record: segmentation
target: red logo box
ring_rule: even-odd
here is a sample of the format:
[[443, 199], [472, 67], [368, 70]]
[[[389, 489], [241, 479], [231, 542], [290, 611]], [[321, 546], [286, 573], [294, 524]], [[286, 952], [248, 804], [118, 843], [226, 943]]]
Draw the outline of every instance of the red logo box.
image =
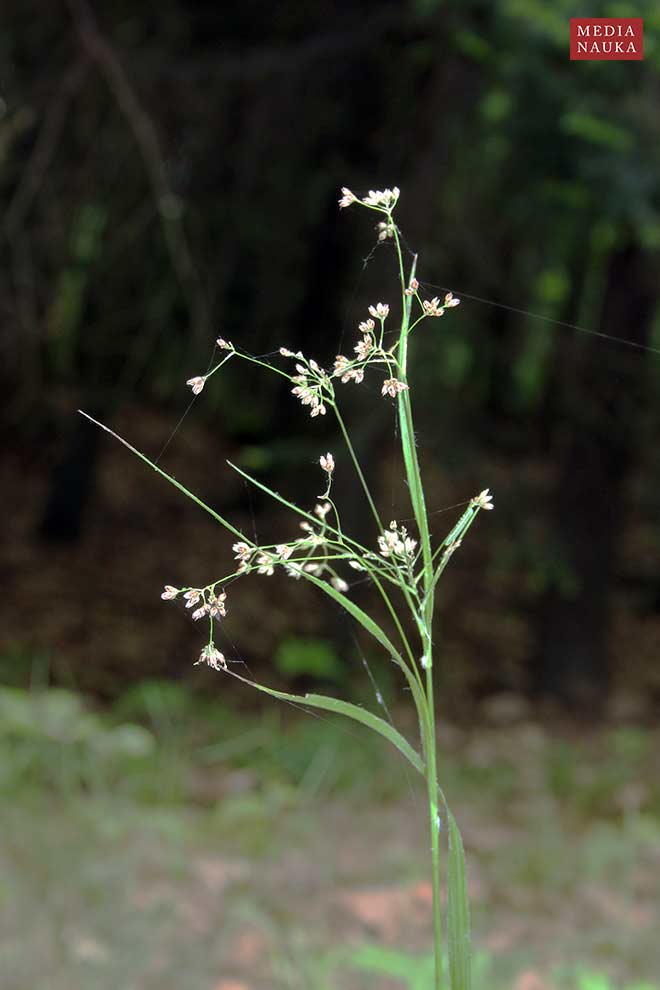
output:
[[643, 60], [643, 18], [570, 18], [570, 60]]

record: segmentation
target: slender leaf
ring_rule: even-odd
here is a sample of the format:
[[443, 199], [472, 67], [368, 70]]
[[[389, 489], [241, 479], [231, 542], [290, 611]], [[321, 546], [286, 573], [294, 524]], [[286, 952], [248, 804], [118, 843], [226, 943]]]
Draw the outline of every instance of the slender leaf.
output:
[[466, 876], [464, 850], [461, 835], [454, 817], [449, 808], [445, 805], [447, 813], [448, 845], [448, 882], [447, 925], [450, 981], [450, 990], [470, 990], [471, 986], [470, 917], [466, 885]]
[[339, 699], [315, 694], [297, 695], [279, 691], [230, 671], [233, 676], [258, 690], [278, 699], [343, 715], [366, 726], [387, 739], [399, 750], [420, 774], [424, 775], [424, 765], [420, 756], [405, 738], [389, 723], [367, 710], [357, 705]]

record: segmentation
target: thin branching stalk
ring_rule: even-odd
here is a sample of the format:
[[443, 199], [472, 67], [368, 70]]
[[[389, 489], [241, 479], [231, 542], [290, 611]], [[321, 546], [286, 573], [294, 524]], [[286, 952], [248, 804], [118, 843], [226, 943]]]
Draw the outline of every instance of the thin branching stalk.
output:
[[[183, 601], [196, 621], [208, 621], [208, 639], [197, 661], [229, 674], [276, 699], [344, 715], [364, 725], [388, 740], [425, 780], [430, 834], [435, 971], [432, 990], [442, 990], [446, 961], [450, 990], [470, 990], [469, 910], [466, 891], [464, 854], [461, 837], [440, 785], [436, 727], [433, 621], [436, 589], [445, 568], [481, 509], [493, 509], [488, 489], [471, 499], [456, 525], [434, 549], [417, 448], [410, 389], [408, 341], [412, 332], [460, 303], [451, 293], [427, 301], [420, 298], [416, 255], [406, 278], [400, 234], [392, 216], [400, 195], [396, 187], [357, 198], [349, 189], [342, 189], [341, 208], [357, 204], [380, 215], [378, 240], [394, 244], [401, 315], [396, 344], [385, 350], [386, 321], [390, 316], [390, 304], [380, 303], [369, 307], [369, 317], [359, 324], [355, 358], [338, 355], [330, 374], [303, 353], [280, 347], [279, 355], [294, 362], [295, 373], [243, 352], [221, 337], [216, 342], [222, 357], [209, 373], [187, 380], [195, 396], [202, 392], [210, 378], [234, 357], [281, 376], [292, 385], [292, 393], [314, 418], [333, 411], [349, 458], [378, 529], [377, 547], [346, 533], [331, 490], [336, 464], [332, 453], [321, 454], [318, 462], [324, 476], [323, 493], [309, 512], [235, 465], [227, 463], [242, 477], [292, 513], [302, 534], [273, 544], [258, 545], [117, 433], [83, 413], [209, 514], [237, 540], [232, 546], [236, 564], [231, 572], [203, 587], [165, 585], [162, 598]], [[248, 574], [271, 575], [277, 570], [307, 582], [339, 604], [385, 652], [401, 671], [416, 707], [422, 754], [388, 721], [363, 708], [337, 698], [310, 694], [302, 696], [281, 692], [235, 672], [215, 644], [216, 625], [227, 616], [227, 587]], [[417, 532], [416, 539], [394, 520], [385, 527], [339, 406], [339, 384], [362, 383], [365, 373], [384, 369], [388, 376], [382, 383], [381, 396], [396, 399], [403, 466]], [[378, 622], [350, 598], [350, 582], [337, 569], [344, 566], [362, 573], [379, 595], [395, 630], [396, 644]], [[440, 829], [447, 827], [446, 865], [447, 915], [443, 926]], [[405, 631], [410, 619], [419, 644]]]

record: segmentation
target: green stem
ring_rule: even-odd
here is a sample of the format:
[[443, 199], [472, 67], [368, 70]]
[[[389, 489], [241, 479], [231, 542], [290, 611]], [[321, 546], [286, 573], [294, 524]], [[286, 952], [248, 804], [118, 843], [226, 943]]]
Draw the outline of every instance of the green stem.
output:
[[343, 437], [362, 487], [379, 530], [380, 533], [384, 528], [366, 480], [363, 473], [349, 435], [336, 403], [333, 403], [333, 408]]

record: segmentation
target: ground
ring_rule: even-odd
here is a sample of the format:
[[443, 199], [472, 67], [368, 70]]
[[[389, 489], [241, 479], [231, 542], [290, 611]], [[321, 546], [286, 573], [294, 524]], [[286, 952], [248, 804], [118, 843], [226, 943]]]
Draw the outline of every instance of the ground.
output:
[[[140, 753], [139, 732], [120, 761], [107, 762], [109, 722], [80, 709], [88, 739], [78, 754], [96, 746], [93, 764], [73, 764], [73, 716], [49, 722], [47, 748], [36, 758], [40, 742], [1, 737], [6, 770], [1, 871], [3, 876], [1, 953], [4, 990], [84, 990], [398, 990], [425, 990], [429, 985], [430, 895], [424, 796], [393, 749], [347, 724], [283, 712], [232, 712], [214, 702], [177, 701], [169, 686], [169, 701], [153, 716], [154, 685], [150, 687], [152, 721], [162, 724], [153, 749]], [[660, 973], [658, 886], [660, 867], [659, 783], [655, 772], [658, 732], [618, 725], [591, 731], [566, 724], [543, 725], [526, 713], [506, 724], [442, 729], [443, 780], [464, 835], [472, 900], [476, 990], [602, 990], [655, 985]], [[134, 695], [111, 724], [126, 732], [126, 713], [139, 714]], [[179, 711], [163, 731], [163, 712]]]

